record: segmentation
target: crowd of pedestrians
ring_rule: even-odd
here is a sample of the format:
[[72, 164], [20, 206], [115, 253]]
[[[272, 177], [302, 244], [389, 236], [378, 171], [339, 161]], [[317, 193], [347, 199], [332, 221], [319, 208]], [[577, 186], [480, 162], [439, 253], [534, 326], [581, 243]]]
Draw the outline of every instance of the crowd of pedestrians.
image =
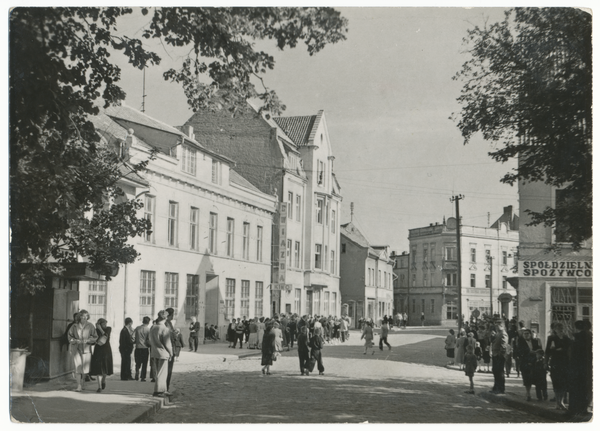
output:
[[505, 380], [514, 370], [521, 379], [525, 388], [525, 400], [531, 402], [533, 398], [531, 390], [535, 386], [535, 397], [540, 402], [549, 401], [547, 376], [550, 375], [554, 397], [550, 401], [555, 402], [555, 409], [568, 411], [572, 417], [585, 417], [592, 400], [592, 338], [590, 321], [582, 320], [574, 322], [572, 334], [563, 323], [553, 323], [545, 344], [537, 335], [535, 330], [526, 327], [523, 321], [518, 322], [515, 318], [509, 320], [502, 316], [497, 315], [492, 318], [486, 318], [473, 322], [465, 322], [457, 337], [454, 330], [450, 329], [444, 344], [449, 365], [456, 365], [469, 377], [470, 387], [467, 393], [474, 393], [473, 379], [477, 372], [490, 372], [490, 361], [494, 378], [494, 385], [490, 392], [497, 394], [505, 394]]

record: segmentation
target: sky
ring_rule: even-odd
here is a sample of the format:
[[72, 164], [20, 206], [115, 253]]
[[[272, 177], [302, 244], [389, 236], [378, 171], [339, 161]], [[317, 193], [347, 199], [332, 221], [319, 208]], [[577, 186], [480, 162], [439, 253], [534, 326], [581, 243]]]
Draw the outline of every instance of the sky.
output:
[[[463, 84], [451, 79], [468, 58], [461, 41], [471, 27], [502, 20], [504, 8], [464, 8], [352, 7], [338, 8], [349, 21], [347, 40], [328, 47], [311, 58], [302, 45], [280, 52], [272, 41], [256, 45], [275, 56], [275, 68], [264, 76], [266, 85], [276, 91], [287, 108], [283, 115], [313, 115], [324, 109], [335, 161], [334, 171], [342, 189], [343, 201], [342, 224], [351, 220], [350, 203], [354, 203], [353, 221], [373, 245], [389, 245], [396, 252], [408, 251], [408, 230], [438, 222], [455, 215], [455, 206], [449, 198], [461, 193], [460, 212], [464, 225], [487, 226], [501, 216], [504, 206], [513, 205], [514, 211], [518, 211], [517, 188], [498, 182], [504, 174], [515, 167], [515, 163], [498, 164], [486, 154], [494, 148], [477, 136], [465, 147], [459, 130], [449, 116], [460, 111], [457, 101]], [[147, 69], [145, 109], [148, 115], [175, 126], [183, 124], [192, 114], [178, 85], [165, 82], [161, 72], [181, 61], [182, 51], [165, 50], [160, 44], [152, 48], [163, 58], [161, 65]], [[143, 89], [143, 73], [123, 63], [121, 84], [127, 94], [126, 104], [141, 109]], [[138, 36], [147, 19], [138, 14], [126, 20], [125, 34]]]

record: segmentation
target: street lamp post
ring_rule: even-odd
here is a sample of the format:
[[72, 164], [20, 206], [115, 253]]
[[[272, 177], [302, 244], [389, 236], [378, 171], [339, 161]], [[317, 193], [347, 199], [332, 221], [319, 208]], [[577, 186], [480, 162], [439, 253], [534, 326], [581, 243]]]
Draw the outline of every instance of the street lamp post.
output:
[[490, 254], [490, 256], [488, 256], [488, 260], [490, 267], [490, 317], [494, 318], [493, 317], [493, 258]]

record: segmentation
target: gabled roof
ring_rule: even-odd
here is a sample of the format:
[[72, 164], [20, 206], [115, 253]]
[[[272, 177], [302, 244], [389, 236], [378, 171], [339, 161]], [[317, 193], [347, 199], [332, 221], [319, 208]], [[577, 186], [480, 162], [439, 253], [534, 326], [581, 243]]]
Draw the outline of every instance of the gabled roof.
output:
[[364, 236], [352, 222], [350, 222], [345, 224], [341, 225], [341, 234], [343, 235], [360, 246], [367, 248], [369, 248], [369, 244], [367, 240]]
[[310, 144], [314, 138], [317, 122], [317, 115], [310, 116], [278, 117], [272, 118], [276, 123], [297, 146], [305, 146]]

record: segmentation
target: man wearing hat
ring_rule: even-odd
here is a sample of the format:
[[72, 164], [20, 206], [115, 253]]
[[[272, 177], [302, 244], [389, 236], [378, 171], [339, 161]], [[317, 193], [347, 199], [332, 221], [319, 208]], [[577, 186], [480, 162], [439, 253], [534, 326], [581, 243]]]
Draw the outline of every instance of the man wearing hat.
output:
[[151, 347], [151, 360], [154, 366], [155, 377], [154, 396], [167, 396], [171, 395], [168, 391], [167, 381], [168, 369], [168, 363], [173, 356], [173, 352], [171, 340], [171, 331], [165, 325], [166, 320], [168, 315], [166, 311], [160, 310], [155, 325], [150, 329], [149, 340]]
[[492, 371], [494, 378], [494, 386], [490, 392], [496, 394], [505, 394], [505, 356], [507, 352], [508, 344], [508, 335], [505, 328], [504, 322], [501, 318], [495, 319], [496, 335], [491, 347], [492, 357]]

